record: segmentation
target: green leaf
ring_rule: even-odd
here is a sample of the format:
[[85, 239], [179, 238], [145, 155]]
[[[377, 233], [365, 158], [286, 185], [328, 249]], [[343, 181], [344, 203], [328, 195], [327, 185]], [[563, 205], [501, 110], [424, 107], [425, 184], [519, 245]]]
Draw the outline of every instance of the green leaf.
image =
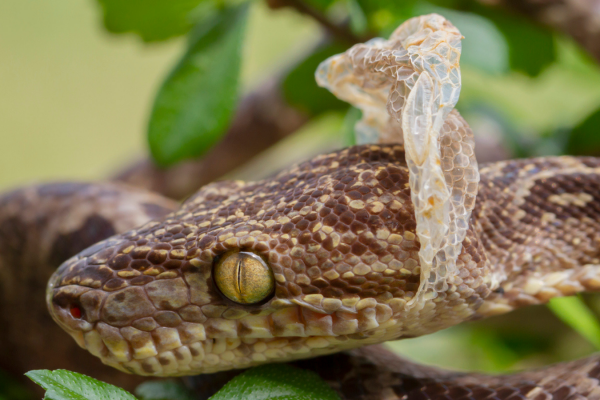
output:
[[231, 380], [216, 394], [209, 400], [327, 400], [340, 400], [339, 396], [314, 372], [300, 369], [284, 364], [272, 364], [258, 367], [249, 370]]
[[140, 384], [135, 391], [136, 396], [141, 400], [194, 400], [195, 398], [181, 383], [173, 380], [163, 380], [159, 381], [150, 381]]
[[336, 2], [336, 0], [305, 0], [308, 5], [317, 9], [321, 11], [324, 11], [328, 9], [332, 4]]
[[237, 101], [238, 87], [243, 39], [248, 12], [248, 4], [244, 4], [226, 10], [222, 13], [199, 25], [198, 29], [191, 35], [192, 39], [189, 49], [164, 83], [156, 98], [150, 120], [148, 130], [149, 145], [154, 158], [160, 165], [169, 165], [187, 158], [199, 157], [218, 141], [229, 125]]
[[44, 399], [51, 400], [137, 400], [134, 396], [124, 390], [109, 384], [102, 382], [81, 374], [65, 370], [57, 370], [53, 371], [45, 370], [34, 370], [24, 374], [33, 381], [44, 388], [46, 392]]
[[549, 307], [556, 316], [584, 337], [598, 349], [600, 349], [600, 323], [591, 310], [585, 304], [580, 297], [574, 296], [575, 297], [554, 298], [549, 303]]
[[498, 74], [507, 72], [509, 68], [509, 63], [508, 46], [502, 34], [490, 20], [475, 13], [453, 10], [444, 7], [436, 6], [426, 2], [421, 2], [415, 8], [415, 13], [418, 15], [433, 13], [437, 13], [448, 19], [454, 25], [458, 28], [465, 38], [462, 42], [462, 52], [460, 60], [461, 65], [469, 65], [491, 74]]
[[553, 33], [549, 30], [532, 23], [528, 20], [518, 16], [504, 13], [496, 9], [490, 10], [475, 6], [474, 10], [492, 21], [503, 35], [507, 42], [509, 55], [509, 62], [511, 69], [523, 72], [532, 77], [536, 77], [547, 67], [551, 64], [556, 61], [556, 48]]
[[376, 14], [382, 12], [389, 12], [396, 18], [406, 19], [413, 15], [413, 8], [418, 3], [417, 0], [404, 0], [400, 1], [378, 0], [356, 0], [366, 15]]
[[357, 122], [361, 119], [362, 113], [360, 109], [351, 106], [345, 116], [342, 127], [343, 141], [344, 145], [348, 146], [352, 146], [356, 145], [356, 137], [355, 126]]
[[[404, 0], [400, 1], [378, 0], [354, 0], [358, 5], [366, 17], [369, 30], [375, 32], [379, 32], [379, 36], [388, 37], [397, 26], [405, 20], [415, 15], [414, 8], [418, 0]], [[352, 8], [348, 11], [352, 14]]]
[[336, 43], [331, 43], [322, 46], [317, 49], [290, 72], [283, 82], [282, 89], [287, 102], [311, 116], [315, 116], [328, 111], [337, 110], [344, 110], [348, 108], [348, 104], [338, 99], [327, 90], [318, 86], [315, 80], [315, 72], [320, 63], [329, 57], [347, 50], [347, 46]]
[[504, 343], [500, 333], [492, 329], [473, 329], [470, 333], [469, 343], [481, 354], [481, 359], [477, 361], [485, 364], [486, 370], [497, 371], [504, 371], [516, 363], [519, 359], [518, 355]]
[[367, 18], [365, 14], [357, 0], [347, 0], [347, 6], [349, 14], [350, 20], [350, 26], [353, 32], [358, 35], [363, 35], [367, 32], [368, 28], [368, 23]]
[[134, 32], [147, 42], [163, 40], [171, 37], [186, 34], [193, 24], [189, 14], [204, 0], [98, 0], [104, 12], [104, 25], [110, 32], [117, 33]]
[[579, 155], [600, 155], [600, 109], [598, 109], [577, 126], [571, 130], [567, 140], [566, 149], [566, 154]]
[[0, 371], [0, 400], [30, 400], [36, 398], [21, 382], [14, 379], [14, 377], [10, 376], [2, 371]]
[[[486, 18], [494, 24], [502, 34], [508, 45], [509, 62], [511, 69], [523, 72], [532, 77], [538, 76], [544, 69], [556, 60], [556, 49], [554, 37], [552, 31], [536, 24], [523, 17], [505, 12], [495, 7], [491, 8], [471, 0], [431, 0], [420, 2], [418, 9], [428, 5], [434, 4], [438, 6], [457, 10], [473, 12]], [[468, 32], [465, 36], [464, 46], [475, 46], [479, 37], [469, 39]], [[485, 51], [487, 47], [479, 47], [479, 50]], [[463, 29], [457, 24], [458, 29]], [[479, 45], [486, 46], [481, 43]]]

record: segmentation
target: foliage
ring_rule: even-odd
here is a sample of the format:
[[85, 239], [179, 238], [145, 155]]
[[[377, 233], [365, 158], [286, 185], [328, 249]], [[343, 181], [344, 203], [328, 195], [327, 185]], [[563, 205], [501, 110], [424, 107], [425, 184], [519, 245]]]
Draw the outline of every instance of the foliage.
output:
[[[148, 126], [149, 148], [159, 165], [169, 165], [186, 159], [200, 157], [224, 135], [234, 113], [239, 85], [239, 74], [242, 57], [241, 49], [246, 26], [248, 0], [154, 0], [150, 2], [138, 0], [97, 0], [103, 9], [105, 26], [113, 33], [134, 33], [148, 43], [188, 34], [188, 47], [158, 92]], [[479, 0], [410, 0], [406, 1], [350, 0], [270, 0], [280, 8], [303, 2], [313, 13], [301, 13], [307, 17], [317, 14], [346, 30], [362, 42], [373, 36], [387, 36], [403, 21], [413, 16], [435, 11], [451, 19], [467, 38], [463, 46], [462, 63], [488, 74], [495, 75], [522, 73], [532, 80], [541, 79], [545, 71], [558, 62], [557, 34], [522, 17], [484, 5]], [[334, 35], [313, 50], [288, 71], [282, 82], [282, 90], [287, 101], [313, 118], [327, 112], [346, 112], [348, 107], [314, 82], [314, 70], [320, 61], [347, 48], [350, 44], [346, 38]], [[551, 133], [541, 132], [518, 151], [522, 155], [537, 154], [540, 147], [556, 152], [573, 151], [590, 151], [589, 147], [578, 149], [582, 142], [593, 141], [593, 133], [600, 125], [600, 120], [592, 116], [569, 134], [568, 126]], [[346, 18], [348, 27], [337, 22]]]
[[0, 400], [28, 400], [31, 398], [30, 394], [19, 382], [15, 382], [12, 378], [0, 371]]
[[[149, 3], [141, 0], [98, 0], [103, 9], [105, 26], [113, 33], [134, 33], [147, 43], [187, 34], [189, 45], [158, 93], [148, 125], [148, 142], [153, 156], [160, 165], [169, 165], [186, 159], [200, 157], [214, 145], [224, 134], [234, 114], [239, 86], [239, 71], [243, 61], [241, 49], [246, 26], [248, 0], [178, 0], [170, 2], [155, 0]], [[557, 63], [556, 33], [518, 16], [485, 6], [475, 0], [415, 0], [396, 2], [377, 0], [305, 0], [305, 5], [333, 21], [339, 21], [342, 15], [349, 21], [349, 30], [362, 41], [374, 36], [387, 36], [404, 20], [413, 16], [430, 12], [437, 12], [451, 19], [469, 40], [464, 41], [462, 63], [491, 75], [522, 73], [533, 80], [539, 79], [548, 68]], [[347, 48], [350, 43], [344, 38], [332, 36], [289, 70], [282, 82], [283, 93], [289, 103], [313, 118], [327, 112], [345, 112], [348, 107], [322, 88], [318, 88], [313, 78], [314, 70], [320, 61]], [[540, 135], [522, 150], [523, 155], [537, 154], [528, 150], [546, 146], [549, 141], [555, 144], [551, 148], [558, 152], [576, 149], [579, 137], [588, 138], [600, 122], [591, 117], [568, 138], [563, 134]], [[287, 0], [278, 0], [279, 4], [285, 6]]]
[[192, 25], [191, 12], [204, 0], [172, 0], [168, 1], [160, 0], [98, 0], [104, 12], [104, 23], [106, 28], [113, 33], [133, 32], [139, 35], [143, 40], [148, 42], [162, 40], [187, 33]]
[[150, 381], [142, 383], [136, 388], [135, 393], [140, 400], [194, 400], [194, 396], [180, 383], [174, 380], [161, 380], [157, 381]]
[[319, 115], [325, 112], [348, 109], [348, 104], [338, 99], [326, 89], [316, 86], [314, 75], [317, 68], [320, 63], [329, 57], [344, 51], [346, 49], [341, 43], [328, 43], [328, 44], [317, 47], [312, 53], [289, 72], [283, 82], [282, 89], [287, 101], [292, 105], [313, 116]]
[[578, 296], [570, 297], [552, 299], [549, 304], [550, 309], [563, 321], [570, 326], [584, 337], [598, 349], [600, 350], [600, 323], [594, 314]]
[[[251, 369], [234, 378], [210, 399], [213, 400], [335, 400], [339, 400], [339, 396], [314, 372], [303, 370], [287, 365], [267, 365]], [[47, 370], [28, 371], [27, 376], [46, 390], [45, 400], [137, 400], [133, 395], [117, 387], [78, 373], [64, 370], [51, 371]], [[136, 389], [136, 394], [140, 400], [191, 400], [195, 397], [178, 383], [171, 380], [145, 382]]]
[[210, 17], [208, 21], [202, 21], [191, 34], [189, 47], [183, 58], [164, 83], [157, 96], [150, 120], [148, 134], [151, 151], [156, 161], [163, 165], [172, 164], [182, 159], [200, 156], [215, 143], [228, 126], [236, 104], [244, 30], [248, 12], [248, 5], [242, 5], [227, 9], [217, 15]]
[[135, 400], [134, 396], [124, 390], [81, 374], [65, 370], [58, 370], [54, 371], [44, 370], [34, 370], [25, 374], [36, 383], [43, 387], [46, 391], [45, 399], [50, 400]]
[[508, 44], [510, 65], [513, 70], [523, 72], [532, 77], [535, 77], [541, 74], [543, 70], [556, 61], [556, 56], [555, 43], [552, 32], [532, 24], [527, 21], [495, 11], [484, 13], [496, 26], [504, 36]]
[[226, 384], [211, 400], [332, 400], [339, 400], [339, 396], [314, 372], [303, 370], [287, 365], [278, 365], [272, 364], [254, 368], [236, 377]]
[[580, 155], [600, 155], [600, 136], [599, 132], [600, 124], [600, 110], [599, 108], [571, 131], [566, 144], [566, 150], [567, 154]]

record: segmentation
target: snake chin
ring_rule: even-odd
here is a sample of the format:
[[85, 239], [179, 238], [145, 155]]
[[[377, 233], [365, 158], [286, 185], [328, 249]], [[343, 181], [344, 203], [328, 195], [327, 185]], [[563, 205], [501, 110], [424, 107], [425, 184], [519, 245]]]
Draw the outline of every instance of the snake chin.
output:
[[313, 305], [299, 301], [275, 301], [253, 309], [239, 306], [207, 305], [202, 306], [188, 305], [176, 309], [174, 304], [164, 302], [166, 298], [189, 289], [182, 285], [160, 282], [158, 286], [126, 288], [109, 293], [103, 290], [76, 284], [62, 285], [59, 277], [64, 270], [57, 272], [48, 285], [48, 304], [53, 319], [74, 338], [78, 345], [98, 357], [106, 364], [128, 373], [150, 376], [176, 376], [209, 373], [236, 368], [245, 368], [264, 363], [319, 356], [395, 338], [400, 321], [392, 318], [393, 311], [389, 305], [378, 304], [371, 299], [357, 302], [353, 308], [341, 305], [335, 313], [316, 308], [315, 295], [311, 298]]
[[[138, 291], [118, 291], [113, 297], [108, 296], [101, 290], [75, 285], [68, 285], [50, 289], [50, 312], [57, 323], [75, 339], [80, 346], [99, 358], [106, 364], [128, 373], [153, 376], [176, 376], [215, 372], [235, 368], [245, 368], [268, 362], [299, 359], [327, 354], [388, 340], [395, 337], [398, 321], [390, 318], [391, 311], [384, 307], [368, 307], [354, 314], [344, 311], [328, 314], [294, 304], [286, 307], [261, 310], [252, 314], [235, 308], [201, 307], [207, 318], [195, 318], [190, 316], [190, 309], [177, 312], [153, 309], [134, 316], [144, 307], [142, 293]], [[134, 318], [127, 327], [103, 322], [110, 319], [116, 308]], [[189, 321], [202, 319], [203, 323], [183, 321], [179, 314], [185, 315]], [[141, 314], [150, 316], [135, 318]]]

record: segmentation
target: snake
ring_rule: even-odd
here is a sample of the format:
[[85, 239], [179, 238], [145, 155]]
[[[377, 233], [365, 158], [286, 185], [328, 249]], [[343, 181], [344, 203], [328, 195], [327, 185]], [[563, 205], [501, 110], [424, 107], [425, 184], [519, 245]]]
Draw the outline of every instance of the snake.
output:
[[[13, 272], [10, 265], [42, 266], [49, 279], [45, 296], [50, 316], [77, 344], [109, 366], [126, 373], [144, 376], [206, 376], [205, 383], [222, 374], [267, 363], [287, 362], [316, 371], [344, 399], [600, 399], [600, 356], [596, 356], [505, 376], [457, 372], [415, 364], [379, 347], [382, 342], [421, 336], [468, 321], [506, 313], [524, 306], [547, 303], [552, 298], [600, 289], [600, 158], [564, 156], [505, 161], [478, 166], [472, 130], [454, 107], [460, 94], [460, 32], [441, 15], [431, 14], [407, 20], [387, 39], [374, 39], [324, 61], [316, 72], [317, 82], [361, 110], [356, 146], [312, 158], [263, 181], [225, 181], [208, 184], [180, 205], [157, 194], [113, 183], [61, 183], [22, 188], [0, 197], [0, 271], [4, 276], [3, 296], [18, 300], [19, 274], [31, 276], [25, 267]], [[10, 311], [28, 312], [21, 301], [8, 301], [0, 316], [10, 323]], [[48, 234], [28, 235], [35, 228]], [[21, 326], [16, 335], [31, 327]]]

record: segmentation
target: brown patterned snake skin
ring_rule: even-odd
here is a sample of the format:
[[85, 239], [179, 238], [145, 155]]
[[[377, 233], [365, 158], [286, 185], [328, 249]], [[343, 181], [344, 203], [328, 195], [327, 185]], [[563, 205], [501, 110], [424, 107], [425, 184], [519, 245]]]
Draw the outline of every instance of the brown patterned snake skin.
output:
[[[55, 276], [52, 303], [54, 316], [80, 343], [116, 367], [139, 374], [186, 375], [317, 355], [379, 341], [430, 332], [467, 320], [529, 304], [542, 303], [553, 297], [585, 290], [597, 290], [599, 245], [595, 233], [600, 217], [600, 159], [563, 157], [504, 162], [482, 167], [480, 189], [463, 251], [457, 284], [443, 298], [411, 317], [398, 302], [412, 296], [419, 282], [418, 264], [414, 259], [419, 246], [414, 234], [414, 220], [406, 186], [407, 176], [402, 147], [366, 145], [315, 158], [266, 182], [244, 184], [236, 181], [207, 186], [168, 218], [106, 241], [63, 265]], [[531, 372], [504, 379], [474, 375], [425, 372], [413, 364], [387, 362], [378, 367], [388, 375], [376, 373], [364, 353], [352, 359], [358, 371], [343, 375], [350, 386], [353, 373], [364, 374], [363, 379], [385, 382], [390, 391], [370, 396], [344, 389], [347, 399], [396, 398], [388, 394], [394, 392], [402, 399], [402, 379], [411, 378], [431, 392], [430, 398], [462, 398], [468, 388], [482, 387], [477, 393], [491, 393], [497, 389], [499, 399], [517, 393], [544, 394], [535, 384], [554, 388], [558, 376]], [[210, 279], [213, 257], [238, 248], [256, 252], [266, 258], [276, 274], [280, 271], [284, 277], [270, 302], [253, 307], [235, 305], [223, 297]], [[596, 357], [578, 362], [581, 368], [552, 367], [565, 373], [563, 385], [591, 399], [599, 371]], [[483, 276], [503, 267], [509, 276], [494, 293]], [[68, 311], [73, 303], [82, 307], [84, 317], [76, 320]], [[256, 222], [252, 228], [238, 220], [240, 211]], [[529, 187], [520, 206], [514, 206], [520, 188]], [[331, 235], [320, 235], [314, 226], [332, 227]], [[267, 205], [275, 199], [284, 201], [281, 211]], [[366, 392], [382, 389], [374, 382], [366, 385]], [[364, 201], [365, 207], [352, 209], [352, 201]], [[349, 320], [356, 332], [343, 334]], [[512, 218], [519, 210], [528, 212], [524, 218]], [[559, 248], [572, 257], [556, 257]], [[291, 221], [270, 223], [283, 215]], [[315, 211], [324, 195], [328, 197], [319, 211]], [[337, 310], [324, 308], [328, 303], [337, 303]], [[440, 392], [453, 385], [464, 389]], [[284, 246], [296, 237], [297, 246]], [[357, 312], [344, 311], [353, 304]], [[528, 256], [533, 247], [538, 254]]]
[[[13, 192], [0, 198], [0, 271], [13, 280], [2, 289], [15, 291], [20, 271], [11, 272], [9, 264], [36, 266], [37, 257], [46, 260], [71, 254], [83, 244], [131, 229], [94, 245], [63, 263], [48, 282], [47, 300], [52, 317], [78, 344], [110, 366], [138, 375], [183, 376], [244, 368], [269, 362], [283, 362], [322, 356], [313, 360], [295, 361], [299, 366], [316, 370], [345, 399], [600, 399], [600, 358], [595, 357], [508, 376], [492, 376], [444, 371], [408, 362], [369, 344], [432, 333], [464, 321], [504, 313], [525, 305], [545, 303], [553, 297], [600, 290], [600, 158], [554, 157], [503, 162], [476, 167], [469, 125], [452, 109], [461, 84], [456, 56], [458, 31], [436, 14], [407, 21], [390, 40], [361, 45], [325, 63], [320, 75], [339, 96], [367, 96], [372, 104], [388, 106], [389, 116], [367, 109], [358, 134], [381, 141], [403, 141], [407, 145], [367, 144], [319, 156], [261, 182], [223, 182], [205, 186], [172, 214], [173, 203], [158, 196], [117, 185], [52, 185]], [[431, 72], [427, 48], [432, 43], [452, 73]], [[236, 274], [227, 287], [240, 297], [233, 302], [217, 273], [230, 264]], [[266, 264], [267, 271], [259, 282], [244, 274], [246, 267]], [[252, 285], [275, 287], [258, 300], [246, 301], [256, 294]], [[33, 227], [47, 232], [39, 238], [25, 234]], [[343, 91], [359, 82], [364, 91]], [[407, 57], [407, 50], [416, 48], [424, 53]], [[243, 261], [240, 251], [255, 255]], [[68, 206], [76, 200], [78, 207], [71, 212]], [[373, 84], [371, 73], [380, 74]]]

